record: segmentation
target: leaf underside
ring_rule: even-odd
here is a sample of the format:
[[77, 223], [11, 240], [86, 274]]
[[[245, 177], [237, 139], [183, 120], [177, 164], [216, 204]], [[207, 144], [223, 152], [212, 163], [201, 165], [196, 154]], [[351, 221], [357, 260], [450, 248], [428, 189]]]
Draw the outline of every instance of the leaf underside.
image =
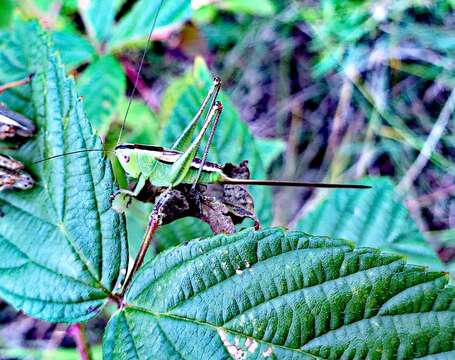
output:
[[415, 224], [406, 208], [398, 198], [391, 180], [384, 178], [365, 178], [362, 182], [372, 186], [372, 189], [362, 191], [350, 190], [335, 190], [315, 209], [301, 219], [297, 225], [297, 229], [313, 234], [353, 240], [357, 246], [368, 246], [406, 256], [409, 262], [420, 265], [427, 265], [438, 270], [442, 268], [442, 264], [434, 250], [433, 250]]
[[383, 254], [376, 250], [365, 248], [354, 249], [349, 242], [276, 229], [258, 231], [246, 230], [230, 236], [222, 235], [197, 241], [162, 252], [138, 273], [126, 295], [126, 306], [115, 314], [106, 328], [103, 350], [106, 359], [245, 359], [249, 358], [292, 359], [372, 359], [415, 358], [448, 359], [455, 354], [455, 288], [447, 285], [447, 274], [426, 271], [423, 267], [408, 265], [400, 256]]
[[[62, 157], [33, 165], [34, 161], [54, 155], [82, 149], [98, 149], [102, 147], [100, 140], [94, 136], [89, 123], [82, 110], [82, 104], [75, 91], [74, 81], [66, 77], [64, 69], [51, 47], [49, 38], [35, 23], [17, 23], [8, 36], [1, 39], [2, 55], [0, 59], [0, 69], [8, 68], [17, 80], [31, 73], [35, 73], [31, 87], [14, 91], [25, 96], [21, 99], [32, 106], [31, 112], [39, 130], [32, 141], [25, 144], [14, 156], [24, 162], [36, 181], [35, 187], [28, 191], [5, 191], [0, 193], [0, 207], [4, 214], [0, 222], [0, 296], [16, 307], [35, 317], [51, 321], [66, 322], [80, 321], [94, 316], [120, 282], [127, 257], [124, 219], [110, 209], [110, 195], [115, 190], [110, 167], [100, 152], [89, 152]], [[6, 97], [7, 104], [20, 110], [16, 97]], [[1, 82], [8, 80], [2, 77]]]

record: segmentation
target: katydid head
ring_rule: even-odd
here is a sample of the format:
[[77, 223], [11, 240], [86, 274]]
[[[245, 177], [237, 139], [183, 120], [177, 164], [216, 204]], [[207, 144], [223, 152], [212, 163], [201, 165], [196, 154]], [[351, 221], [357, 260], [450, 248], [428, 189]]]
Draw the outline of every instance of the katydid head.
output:
[[116, 146], [114, 152], [121, 165], [125, 171], [128, 175], [134, 178], [138, 178], [141, 173], [138, 160], [138, 155], [136, 149], [132, 146], [128, 144], [123, 144]]

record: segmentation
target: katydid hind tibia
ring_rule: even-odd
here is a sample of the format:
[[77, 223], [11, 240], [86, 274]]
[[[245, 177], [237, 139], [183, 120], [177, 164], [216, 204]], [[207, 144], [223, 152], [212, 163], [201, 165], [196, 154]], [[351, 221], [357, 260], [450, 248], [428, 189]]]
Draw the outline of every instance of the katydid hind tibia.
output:
[[[217, 99], [221, 85], [219, 78], [215, 78], [214, 82], [195, 117], [188, 125], [170, 149], [157, 146], [133, 144], [120, 144], [115, 147], [115, 154], [124, 170], [129, 176], [138, 180], [134, 190], [120, 189], [114, 196], [113, 207], [118, 211], [123, 211], [131, 197], [136, 197], [148, 181], [155, 186], [171, 188], [183, 184], [217, 184], [250, 185], [284, 186], [324, 188], [366, 189], [370, 186], [353, 184], [333, 184], [290, 181], [259, 180], [253, 179], [237, 179], [227, 176], [223, 171], [223, 167], [219, 164], [206, 161], [211, 142], [222, 111], [222, 105]], [[202, 159], [196, 157], [200, 145], [205, 134], [210, 126], [212, 126]], [[211, 104], [201, 128], [194, 140], [192, 140], [197, 124], [209, 102], [212, 98]]]

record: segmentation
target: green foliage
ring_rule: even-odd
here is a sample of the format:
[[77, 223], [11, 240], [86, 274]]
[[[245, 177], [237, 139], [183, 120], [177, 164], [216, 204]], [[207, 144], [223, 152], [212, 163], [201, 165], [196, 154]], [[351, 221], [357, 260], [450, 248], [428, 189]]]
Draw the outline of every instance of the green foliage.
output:
[[361, 182], [369, 185], [373, 188], [367, 191], [339, 190], [331, 192], [323, 202], [298, 222], [297, 229], [313, 234], [353, 240], [357, 246], [367, 246], [402, 255], [407, 257], [411, 263], [430, 266], [434, 269], [441, 269], [442, 265], [434, 251], [420, 232], [397, 194], [395, 193], [393, 184], [388, 178], [366, 178]]
[[218, 8], [236, 13], [242, 14], [246, 14], [262, 16], [270, 16], [274, 14], [276, 10], [274, 3], [270, 0], [251, 0], [247, 1], [241, 0], [224, 0], [214, 3]]
[[[412, 10], [418, 14], [420, 10], [431, 8], [436, 16], [441, 8], [454, 5], [449, 1], [435, 1], [429, 4], [425, 1], [400, 0], [385, 4], [377, 1], [335, 0], [322, 0], [319, 7], [302, 9], [302, 16], [312, 27], [314, 36], [313, 47], [320, 54], [318, 63], [315, 68], [315, 74], [321, 76], [340, 67], [344, 68], [350, 63], [356, 63], [363, 62], [368, 51], [368, 41], [373, 41], [379, 39], [386, 40], [390, 31], [384, 31], [386, 25], [402, 19], [408, 15], [407, 11]], [[408, 18], [408, 23], [412, 23], [412, 18]]]
[[273, 161], [275, 160], [285, 151], [286, 145], [284, 141], [280, 139], [266, 138], [256, 138], [255, 141], [256, 147], [258, 148], [258, 152], [261, 157], [263, 165], [264, 165], [265, 169], [269, 169]]
[[0, 68], [10, 68], [9, 59], [15, 59], [16, 71], [12, 76], [19, 78], [31, 73], [35, 73], [29, 97], [35, 113], [34, 118], [39, 130], [33, 141], [26, 143], [15, 156], [24, 162], [37, 180], [37, 184], [30, 192], [0, 192], [0, 206], [4, 215], [0, 224], [0, 247], [3, 258], [0, 274], [0, 293], [3, 298], [32, 316], [50, 321], [71, 322], [79, 321], [93, 317], [108, 298], [122, 279], [121, 269], [125, 269], [127, 256], [123, 218], [110, 209], [109, 196], [115, 189], [109, 164], [103, 157], [102, 153], [90, 152], [34, 164], [33, 161], [76, 150], [102, 148], [101, 142], [93, 134], [76, 93], [74, 82], [64, 74], [64, 68], [49, 46], [49, 37], [32, 24], [17, 24], [8, 38], [2, 38], [2, 44], [8, 44], [1, 59]]
[[126, 78], [121, 65], [113, 56], [106, 56], [98, 59], [89, 66], [78, 79], [78, 86], [79, 92], [84, 99], [84, 108], [88, 118], [94, 128], [100, 132], [100, 134], [105, 134], [108, 130], [113, 117], [117, 112], [126, 90]]
[[231, 236], [220, 235], [171, 249], [160, 254], [140, 271], [126, 295], [126, 306], [113, 316], [106, 331], [103, 345], [104, 357], [112, 359], [155, 359], [184, 358], [188, 359], [261, 358], [291, 359], [336, 358], [392, 358], [398, 351], [404, 359], [432, 355], [448, 356], [454, 351], [455, 289], [447, 286], [447, 276], [436, 272], [427, 272], [419, 267], [407, 265], [399, 256], [382, 254], [372, 249], [354, 249], [347, 241], [310, 236], [300, 232], [287, 232], [277, 229], [258, 231], [247, 230]]
[[[167, 121], [164, 130], [162, 142], [163, 146], [170, 146], [196, 113], [212, 82], [212, 76], [203, 60], [199, 58], [195, 62], [193, 69], [167, 89], [163, 99], [162, 114]], [[265, 168], [256, 143], [246, 124], [241, 121], [237, 111], [231, 101], [225, 94], [221, 93], [220, 100], [223, 104], [223, 111], [219, 126], [215, 134], [208, 159], [219, 164], [230, 163], [238, 164], [247, 158], [251, 173], [251, 178], [266, 178]], [[260, 221], [266, 225], [271, 222], [271, 189], [256, 187], [251, 189]], [[202, 142], [200, 151], [202, 151], [206, 142]]]
[[90, 42], [86, 39], [78, 34], [66, 31], [62, 31], [60, 32], [54, 32], [52, 35], [55, 48], [58, 49], [61, 55], [62, 61], [68, 69], [73, 69], [83, 64], [91, 62], [95, 57], [96, 51]]
[[1, 8], [0, 17], [0, 28], [3, 28], [9, 26], [11, 21], [14, 8], [13, 0], [0, 0], [0, 10]]
[[108, 40], [111, 34], [115, 14], [114, 1], [110, 0], [89, 0], [85, 1], [79, 1], [79, 11], [81, 15], [89, 36], [100, 44], [101, 44]]
[[[122, 305], [110, 320], [103, 343], [104, 358], [282, 358], [452, 358], [455, 353], [455, 289], [447, 284], [447, 275], [405, 263], [403, 255], [412, 263], [441, 269], [440, 261], [417, 228], [389, 179], [367, 179], [375, 188], [366, 192], [334, 191], [297, 224], [305, 233], [266, 228], [260, 231], [246, 230], [231, 236], [212, 236], [206, 224], [185, 218], [160, 228], [154, 244], [157, 255], [135, 275]], [[14, 154], [34, 176], [38, 185], [29, 192], [0, 192], [0, 209], [5, 214], [0, 223], [0, 296], [28, 314], [45, 320], [71, 322], [91, 319], [121, 285], [127, 266], [127, 255], [124, 218], [110, 211], [110, 196], [115, 189], [109, 164], [98, 151], [78, 154], [34, 165], [35, 160], [73, 150], [111, 148], [127, 106], [125, 74], [117, 57], [123, 49], [144, 44], [160, 1], [139, 1], [115, 24], [122, 0], [77, 2], [64, 1], [53, 39], [67, 69], [81, 71], [77, 79], [81, 101], [50, 44], [49, 39], [37, 25], [18, 23], [10, 32], [0, 32], [0, 84], [36, 73], [32, 85], [13, 89], [0, 95], [0, 101], [35, 120], [39, 131], [36, 137]], [[421, 50], [431, 47], [439, 56], [431, 64], [393, 59], [393, 73], [375, 70], [373, 83], [367, 74], [363, 88], [352, 91], [352, 108], [363, 110], [371, 137], [363, 143], [374, 147], [375, 136], [382, 137], [373, 152], [385, 151], [397, 165], [396, 173], [406, 170], [411, 159], [404, 144], [423, 144], [425, 132], [412, 126], [414, 120], [424, 130], [432, 128], [432, 117], [415, 120], [413, 114], [402, 113], [408, 102], [417, 108], [421, 93], [416, 90], [427, 80], [450, 86], [453, 82], [451, 57], [455, 38], [444, 22], [444, 9], [453, 6], [445, 0], [432, 3], [432, 17], [441, 27], [431, 27], [417, 20], [430, 15], [420, 2], [395, 1], [381, 21], [375, 1], [325, 1], [298, 9], [313, 29], [312, 61], [317, 58], [316, 73], [325, 74], [355, 62], [360, 72], [369, 69], [365, 60], [372, 49], [388, 51], [390, 43], [412, 44]], [[191, 71], [168, 84], [158, 115], [140, 100], [133, 100], [124, 138], [131, 142], [170, 145], [195, 113], [212, 79], [206, 65], [199, 58]], [[285, 145], [281, 140], [255, 139], [226, 94], [221, 95], [224, 107], [220, 130], [216, 135], [210, 160], [222, 163], [249, 160], [253, 178], [266, 178], [266, 171], [280, 157]], [[238, 32], [238, 23], [252, 15], [275, 15], [280, 28], [292, 28], [280, 2], [224, 0], [202, 7], [210, 15], [235, 19], [227, 25], [239, 39], [248, 32]], [[165, 1], [153, 37], [159, 38], [192, 17], [191, 1]], [[135, 204], [128, 212], [129, 247], [133, 255], [143, 234], [151, 204]], [[325, 101], [338, 89], [319, 89], [310, 107], [292, 113], [305, 119], [301, 128], [306, 140], [314, 135], [307, 128], [315, 115], [308, 109], [329, 107]], [[251, 188], [262, 223], [271, 223], [272, 205], [270, 189]], [[404, 97], [388, 94], [386, 84], [403, 81], [403, 73], [412, 74], [414, 83]], [[333, 164], [342, 168], [345, 154], [368, 149], [347, 136], [348, 145]], [[79, 34], [68, 15], [73, 16], [78, 10], [88, 34]], [[254, 22], [253, 39], [271, 35], [270, 28], [258, 28]], [[47, 12], [55, 1], [43, 0], [36, 2], [38, 8]], [[393, 254], [384, 254], [369, 248], [354, 249], [352, 243], [337, 238], [350, 239], [358, 246], [374, 247]], [[105, 145], [94, 134], [81, 106], [99, 134], [106, 135]], [[390, 104], [382, 108], [374, 101], [390, 97]], [[386, 114], [387, 126], [372, 121]], [[273, 46], [264, 45], [273, 63]], [[444, 144], [453, 144], [452, 136], [441, 137]], [[438, 148], [430, 157], [449, 154]], [[312, 143], [294, 144], [311, 150]], [[315, 88], [304, 83], [310, 94]], [[453, 230], [443, 234], [453, 238]], [[238, 56], [240, 66], [247, 64]], [[318, 127], [314, 134], [326, 131]]]
[[148, 35], [158, 11], [161, 5], [161, 9], [155, 25], [155, 33], [169, 29], [190, 19], [192, 13], [191, 2], [186, 0], [181, 0], [165, 1], [160, 5], [162, 1], [155, 1], [151, 2], [147, 0], [141, 0], [136, 3], [128, 14], [124, 16], [120, 22], [115, 26], [109, 46], [112, 51], [116, 51], [132, 44], [142, 43], [147, 40]]

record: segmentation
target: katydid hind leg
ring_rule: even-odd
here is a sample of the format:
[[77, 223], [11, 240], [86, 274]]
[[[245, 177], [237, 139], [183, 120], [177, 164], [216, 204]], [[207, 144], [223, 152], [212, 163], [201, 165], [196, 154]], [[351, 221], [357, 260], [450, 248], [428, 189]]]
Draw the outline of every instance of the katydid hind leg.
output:
[[169, 175], [170, 181], [173, 187], [180, 184], [187, 174], [196, 155], [203, 138], [208, 128], [214, 119], [218, 116], [222, 106], [220, 102], [217, 101], [211, 109], [209, 113], [204, 122], [203, 127], [189, 147], [182, 154], [172, 165], [170, 171]]
[[219, 109], [214, 119], [212, 126], [203, 154], [196, 178], [192, 185], [192, 189], [194, 189], [196, 185], [199, 181], [202, 174], [203, 169], [207, 159], [211, 144], [212, 144], [214, 135], [219, 122], [220, 117], [222, 112], [222, 106], [221, 102], [217, 101], [214, 105], [216, 105]]
[[213, 97], [211, 104], [209, 108], [209, 114], [211, 109], [214, 105], [219, 93], [221, 86], [221, 81], [219, 77], [214, 77], [213, 83], [201, 105], [198, 111], [190, 123], [186, 127], [178, 138], [174, 143], [171, 148], [174, 150], [183, 151], [190, 146], [194, 132], [199, 121], [210, 99]]

